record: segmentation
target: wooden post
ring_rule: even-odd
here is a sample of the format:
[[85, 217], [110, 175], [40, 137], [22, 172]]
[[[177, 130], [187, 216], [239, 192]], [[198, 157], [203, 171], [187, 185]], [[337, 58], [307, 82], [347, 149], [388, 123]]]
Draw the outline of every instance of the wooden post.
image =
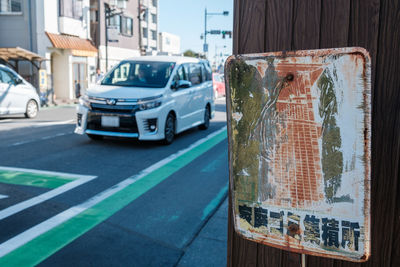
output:
[[[370, 53], [372, 61], [372, 130], [371, 218], [372, 226], [371, 234], [372, 246], [372, 255], [369, 261], [361, 264], [310, 256], [305, 256], [307, 267], [320, 266], [400, 266], [400, 234], [396, 233], [400, 226], [400, 88], [400, 2], [396, 0], [234, 0], [234, 24], [233, 53], [237, 54], [294, 50], [358, 46], [366, 48]], [[291, 253], [242, 239], [233, 231], [232, 210], [230, 205], [228, 228], [228, 253], [227, 266], [302, 266], [301, 254]]]

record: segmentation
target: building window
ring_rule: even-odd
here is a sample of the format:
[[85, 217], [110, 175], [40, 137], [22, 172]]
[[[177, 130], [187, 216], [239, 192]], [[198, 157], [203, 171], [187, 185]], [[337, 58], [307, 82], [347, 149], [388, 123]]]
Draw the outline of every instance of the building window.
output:
[[21, 0], [0, 0], [0, 14], [3, 13], [21, 13], [22, 11], [22, 7]]
[[147, 28], [143, 28], [143, 38], [147, 38], [148, 36], [148, 32]]
[[121, 20], [120, 31], [123, 35], [132, 36], [133, 34], [133, 19], [128, 17], [121, 17]]
[[169, 45], [171, 44], [170, 39], [171, 38], [166, 37], [166, 44]]
[[155, 23], [156, 25], [157, 21], [157, 15], [155, 14], [151, 14], [152, 19], [152, 23]]
[[152, 0], [152, 5], [155, 7], [157, 7], [157, 0]]
[[153, 30], [151, 30], [152, 38], [152, 40], [157, 40], [157, 32]]
[[81, 0], [59, 0], [59, 10], [60, 16], [68, 17], [80, 20], [82, 20], [83, 12], [83, 4], [82, 6], [83, 1]]

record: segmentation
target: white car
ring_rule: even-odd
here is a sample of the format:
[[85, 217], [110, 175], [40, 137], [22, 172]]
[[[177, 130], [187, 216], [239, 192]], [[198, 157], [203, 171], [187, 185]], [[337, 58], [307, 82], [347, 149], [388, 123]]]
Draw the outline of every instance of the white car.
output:
[[35, 118], [39, 110], [39, 104], [40, 102], [38, 94], [35, 88], [28, 82], [23, 79], [23, 78], [10, 68], [4, 65], [0, 64], [0, 115], [19, 114], [24, 114], [28, 118]]
[[163, 140], [167, 145], [173, 141], [175, 134], [196, 126], [202, 129], [207, 129], [214, 114], [213, 89], [211, 69], [207, 61], [186, 57], [154, 56], [145, 56], [122, 61], [104, 76], [102, 80], [95, 86], [87, 90], [86, 94], [79, 99], [79, 104], [77, 108], [77, 125], [74, 133], [86, 134], [93, 139], [100, 139], [105, 136], [136, 138], [140, 140]]

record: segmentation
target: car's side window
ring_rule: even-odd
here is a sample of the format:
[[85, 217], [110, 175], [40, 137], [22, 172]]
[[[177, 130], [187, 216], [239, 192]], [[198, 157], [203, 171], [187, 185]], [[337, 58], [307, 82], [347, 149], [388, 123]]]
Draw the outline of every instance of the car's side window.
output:
[[192, 84], [193, 85], [197, 85], [202, 83], [202, 77], [201, 64], [195, 64], [193, 63], [189, 65], [189, 80]]
[[207, 75], [204, 64], [201, 64], [202, 81], [204, 82], [207, 81]]
[[176, 81], [183, 80], [187, 80], [183, 66], [180, 66], [178, 70], [177, 71], [175, 78]]
[[1, 69], [0, 70], [0, 83], [13, 84], [14, 84], [13, 74], [12, 76], [12, 74]]
[[208, 81], [212, 80], [212, 70], [208, 63], [205, 63], [203, 64], [204, 66], [206, 78], [207, 82]]
[[185, 75], [185, 80], [190, 81], [190, 68], [189, 64], [183, 64], [183, 68]]

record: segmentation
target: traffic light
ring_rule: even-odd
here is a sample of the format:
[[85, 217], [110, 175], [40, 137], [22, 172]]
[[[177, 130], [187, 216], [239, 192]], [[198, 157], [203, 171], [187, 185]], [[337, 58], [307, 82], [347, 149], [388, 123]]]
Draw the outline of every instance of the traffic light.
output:
[[222, 37], [224, 40], [225, 38], [226, 37], [224, 36], [229, 35], [229, 38], [232, 38], [232, 31], [221, 31]]

